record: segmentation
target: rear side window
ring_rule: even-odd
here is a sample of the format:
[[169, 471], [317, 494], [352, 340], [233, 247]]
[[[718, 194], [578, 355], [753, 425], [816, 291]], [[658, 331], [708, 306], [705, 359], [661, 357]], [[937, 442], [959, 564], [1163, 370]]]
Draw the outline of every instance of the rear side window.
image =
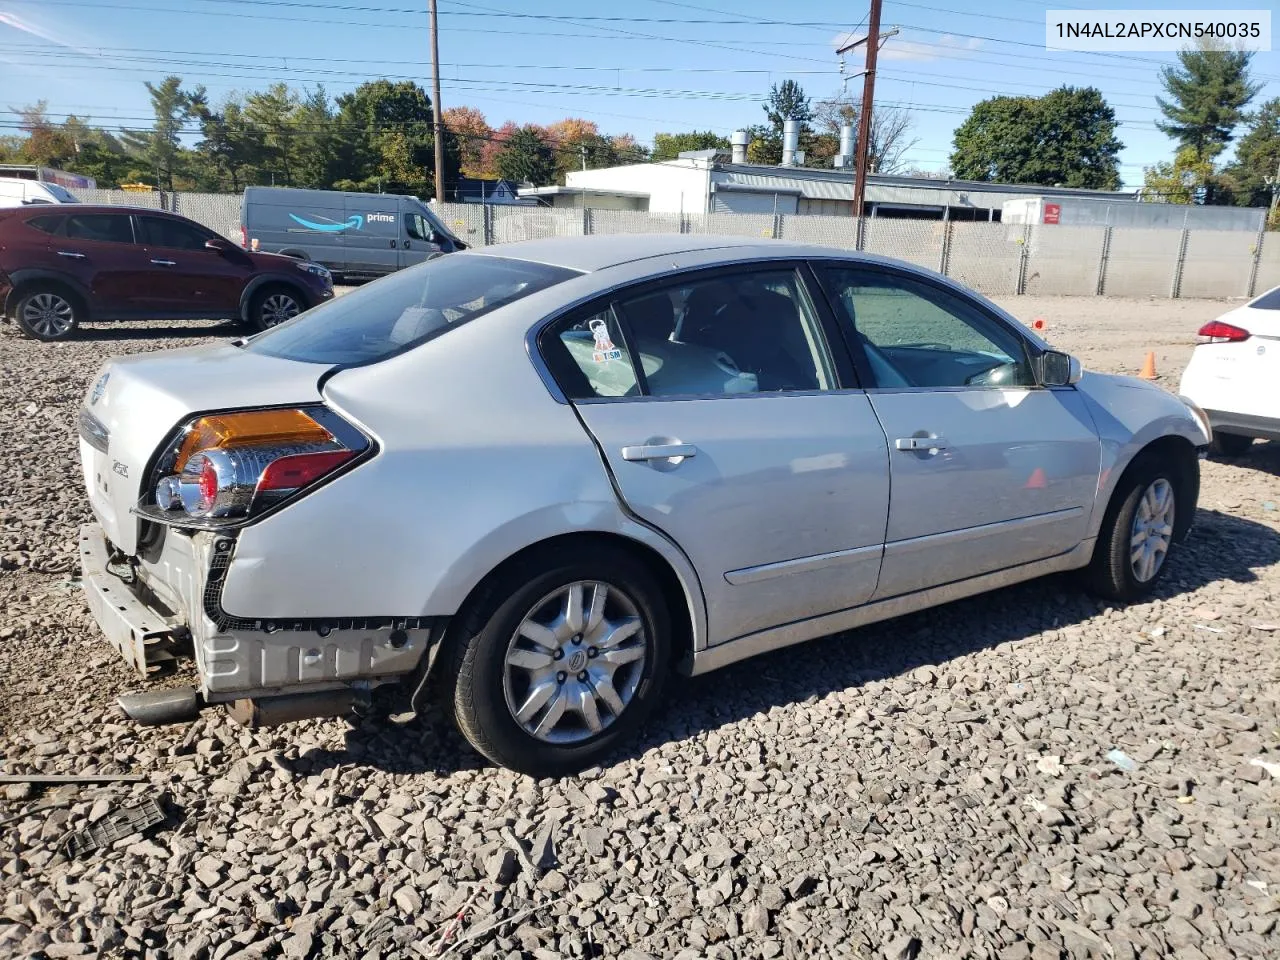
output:
[[64, 218], [60, 216], [41, 216], [27, 220], [26, 223], [29, 227], [46, 234], [57, 234]]
[[1280, 286], [1265, 293], [1258, 297], [1253, 301], [1247, 304], [1248, 308], [1259, 309], [1280, 310]]
[[194, 226], [180, 221], [161, 217], [143, 216], [138, 218], [142, 243], [151, 246], [191, 250], [203, 250], [206, 241], [213, 237]]
[[565, 268], [489, 256], [450, 255], [404, 270], [327, 303], [252, 338], [245, 347], [248, 351], [304, 362], [349, 365], [374, 363], [405, 351], [480, 316], [578, 275]]
[[122, 243], [132, 243], [134, 239], [129, 214], [81, 214], [67, 217], [66, 235], [70, 238], [74, 239]]

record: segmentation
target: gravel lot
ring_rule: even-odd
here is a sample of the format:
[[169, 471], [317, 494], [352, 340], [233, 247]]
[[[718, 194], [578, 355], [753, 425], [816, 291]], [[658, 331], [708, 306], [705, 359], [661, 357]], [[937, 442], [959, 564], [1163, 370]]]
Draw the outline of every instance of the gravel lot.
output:
[[[116, 714], [114, 695], [137, 685], [94, 629], [76, 586], [75, 529], [87, 516], [74, 449], [73, 416], [92, 371], [107, 355], [164, 348], [230, 332], [211, 324], [91, 328], [75, 343], [47, 347], [0, 330], [0, 434], [7, 448], [0, 475], [0, 772], [138, 772], [147, 783], [83, 788], [78, 794], [0, 795], [0, 820], [52, 799], [70, 805], [23, 817], [0, 832], [0, 956], [139, 955], [181, 957], [436, 956], [450, 920], [466, 909], [449, 956], [638, 958], [645, 957], [1252, 957], [1280, 955], [1277, 783], [1253, 757], [1280, 764], [1280, 512], [1280, 445], [1260, 446], [1242, 463], [1206, 463], [1198, 523], [1153, 602], [1116, 610], [1087, 599], [1068, 578], [1051, 578], [793, 649], [680, 684], [634, 751], [576, 779], [540, 782], [482, 765], [438, 716], [409, 723], [318, 721], [251, 735], [214, 712], [190, 728], [135, 729]], [[1135, 371], [1152, 348], [1165, 383], [1174, 386], [1197, 325], [1227, 309], [1226, 303], [1023, 298], [1005, 303], [1026, 320], [1045, 317], [1050, 338], [1100, 370]], [[174, 812], [170, 825], [69, 863], [55, 858], [55, 842], [124, 801], [168, 791]]]

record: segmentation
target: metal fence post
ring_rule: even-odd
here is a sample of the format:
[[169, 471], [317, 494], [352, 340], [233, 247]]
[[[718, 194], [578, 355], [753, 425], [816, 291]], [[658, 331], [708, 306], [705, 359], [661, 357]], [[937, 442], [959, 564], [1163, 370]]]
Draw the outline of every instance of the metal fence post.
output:
[[1031, 233], [1031, 224], [1027, 223], [1024, 227], [1016, 277], [1014, 294], [1019, 295], [1024, 294], [1029, 253], [1029, 244]]
[[583, 207], [582, 224], [582, 229], [583, 235], [590, 235], [592, 232], [592, 224], [591, 209], [585, 206]]
[[1253, 257], [1246, 295], [1250, 299], [1254, 297], [1255, 293], [1260, 264], [1261, 257], [1266, 235], [1265, 230], [1259, 230], [1256, 239], [1253, 252]]
[[1095, 295], [1102, 296], [1105, 288], [1106, 276], [1113, 228], [1109, 225], [1104, 228], [1099, 261]]
[[493, 217], [494, 209], [492, 205], [488, 204], [482, 204], [482, 233], [483, 241], [485, 246], [491, 245], [495, 242], [494, 237], [495, 235]]
[[944, 224], [941, 248], [940, 252], [938, 272], [944, 276], [948, 276], [949, 263], [952, 241], [952, 237], [954, 222], [948, 219]]
[[1175, 299], [1179, 297], [1185, 259], [1190, 230], [1182, 229], [1170, 292], [1170, 298]]
[[862, 252], [865, 248], [865, 217], [860, 216], [857, 218], [856, 231], [856, 250]]
[[772, 239], [782, 239], [782, 223], [783, 215], [776, 213], [773, 215], [772, 230]]

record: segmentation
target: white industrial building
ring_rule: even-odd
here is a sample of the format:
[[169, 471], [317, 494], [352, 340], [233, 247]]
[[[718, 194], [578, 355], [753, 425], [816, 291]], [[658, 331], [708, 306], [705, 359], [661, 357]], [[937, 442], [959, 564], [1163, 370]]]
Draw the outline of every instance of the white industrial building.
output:
[[[547, 206], [641, 211], [676, 214], [727, 213], [851, 216], [854, 181], [852, 167], [808, 168], [796, 164], [804, 157], [785, 139], [784, 162], [778, 167], [746, 163], [745, 134], [735, 134], [733, 153], [714, 150], [685, 152], [674, 160], [568, 172], [566, 185], [520, 189], [520, 197], [534, 197]], [[873, 217], [1030, 222], [1051, 224], [1261, 230], [1266, 210], [1140, 202], [1140, 191], [1114, 191], [1003, 184], [870, 173], [867, 179], [864, 214]], [[836, 164], [852, 158], [852, 130], [847, 131]]]

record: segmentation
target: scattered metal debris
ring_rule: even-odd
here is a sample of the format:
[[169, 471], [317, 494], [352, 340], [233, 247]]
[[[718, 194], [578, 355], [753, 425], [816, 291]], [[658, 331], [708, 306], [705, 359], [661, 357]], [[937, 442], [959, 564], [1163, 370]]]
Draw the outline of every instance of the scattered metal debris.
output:
[[62, 843], [63, 852], [70, 860], [102, 848], [108, 847], [120, 840], [141, 832], [165, 821], [167, 817], [162, 801], [163, 797], [147, 797], [138, 804], [109, 813], [98, 822], [80, 831], [74, 833]]
[[476, 942], [494, 933], [506, 925], [512, 925], [520, 923], [541, 910], [550, 908], [566, 898], [560, 897], [541, 904], [537, 904], [506, 917], [498, 919], [484, 926], [468, 932], [459, 937], [439, 955], [446, 955], [457, 949], [464, 944]]

